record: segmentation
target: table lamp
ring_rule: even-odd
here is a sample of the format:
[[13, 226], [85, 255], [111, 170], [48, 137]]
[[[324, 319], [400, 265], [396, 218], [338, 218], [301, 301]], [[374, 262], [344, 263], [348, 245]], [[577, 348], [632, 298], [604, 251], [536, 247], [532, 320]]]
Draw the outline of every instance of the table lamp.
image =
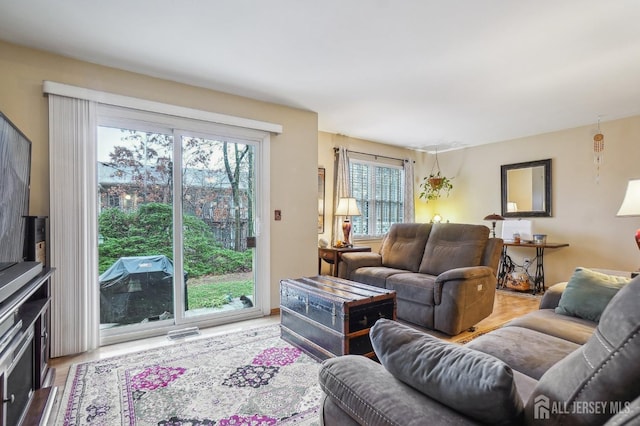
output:
[[355, 198], [348, 197], [350, 198], [340, 198], [335, 213], [336, 216], [344, 216], [344, 220], [342, 226], [344, 238], [343, 242], [345, 247], [351, 247], [350, 238], [351, 227], [350, 216], [360, 216], [361, 214], [357, 205]]
[[[640, 216], [640, 179], [633, 179], [629, 180], [624, 198], [619, 210], [616, 216]], [[635, 234], [636, 244], [640, 250], [640, 229], [638, 229]]]
[[492, 223], [492, 237], [494, 238], [496, 237], [495, 230], [496, 226], [496, 222], [499, 221], [506, 220], [501, 215], [497, 214], [492, 214], [488, 215], [483, 219], [486, 220], [490, 220]]

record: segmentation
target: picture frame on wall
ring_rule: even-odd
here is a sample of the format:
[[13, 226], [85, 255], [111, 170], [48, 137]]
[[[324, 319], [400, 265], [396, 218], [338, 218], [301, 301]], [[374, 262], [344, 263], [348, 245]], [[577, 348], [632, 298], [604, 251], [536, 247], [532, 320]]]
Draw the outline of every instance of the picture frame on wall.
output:
[[318, 234], [324, 233], [325, 209], [325, 168], [318, 168]]

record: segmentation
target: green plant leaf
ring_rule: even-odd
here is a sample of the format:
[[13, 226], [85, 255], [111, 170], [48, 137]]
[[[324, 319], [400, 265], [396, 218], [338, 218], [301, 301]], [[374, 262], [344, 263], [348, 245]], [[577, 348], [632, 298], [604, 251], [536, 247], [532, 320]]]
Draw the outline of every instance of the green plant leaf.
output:
[[426, 199], [427, 201], [436, 200], [444, 195], [448, 196], [453, 186], [451, 182], [453, 178], [443, 177], [439, 171], [436, 173], [432, 173], [428, 176], [424, 177], [422, 182], [419, 186], [421, 190], [419, 194], [419, 198]]

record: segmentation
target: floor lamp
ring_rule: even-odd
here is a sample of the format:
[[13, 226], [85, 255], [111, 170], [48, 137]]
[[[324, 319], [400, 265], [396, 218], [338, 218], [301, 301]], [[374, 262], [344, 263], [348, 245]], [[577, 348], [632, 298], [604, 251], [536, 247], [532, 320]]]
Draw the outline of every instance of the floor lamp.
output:
[[[640, 179], [631, 179], [628, 183], [625, 195], [622, 203], [616, 216], [640, 216]], [[635, 233], [635, 240], [638, 247], [640, 250], [640, 228]]]
[[350, 242], [350, 234], [352, 226], [350, 220], [350, 216], [360, 216], [361, 214], [358, 208], [357, 203], [355, 198], [349, 198], [340, 198], [335, 213], [336, 216], [344, 216], [343, 224], [342, 225], [344, 239], [343, 242], [343, 247], [352, 247], [352, 244]]

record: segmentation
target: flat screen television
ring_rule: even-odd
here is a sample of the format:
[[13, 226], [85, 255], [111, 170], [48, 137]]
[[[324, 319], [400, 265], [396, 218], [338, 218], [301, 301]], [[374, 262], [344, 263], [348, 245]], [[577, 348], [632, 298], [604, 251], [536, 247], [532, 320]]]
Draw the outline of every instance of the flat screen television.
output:
[[26, 224], [26, 217], [29, 212], [30, 171], [31, 157], [31, 141], [0, 111], [0, 271], [9, 267], [25, 259], [24, 249]]

